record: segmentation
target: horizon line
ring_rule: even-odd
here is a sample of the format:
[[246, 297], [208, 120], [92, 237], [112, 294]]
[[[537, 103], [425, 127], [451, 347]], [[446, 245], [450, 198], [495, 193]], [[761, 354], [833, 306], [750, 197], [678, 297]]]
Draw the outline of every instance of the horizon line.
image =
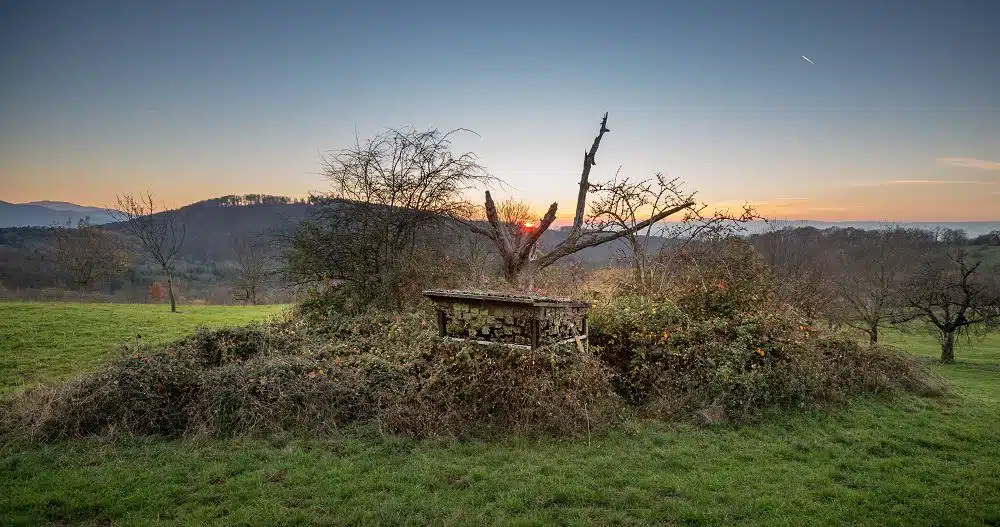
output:
[[[862, 219], [817, 219], [806, 217], [766, 217], [760, 220], [755, 220], [751, 223], [766, 222], [778, 222], [782, 221], [795, 222], [840, 223], [881, 223], [885, 224], [902, 223], [1000, 223], [1000, 217], [992, 219]], [[249, 193], [243, 194], [226, 194], [197, 200], [178, 206], [169, 206], [164, 210], [177, 210], [185, 207], [231, 195], [239, 196], [250, 194], [284, 197], [299, 199], [303, 197], [308, 198], [308, 195], [299, 196], [284, 194]], [[29, 201], [15, 202], [6, 202], [17, 205], [36, 205], [40, 202], [53, 202], [66, 203], [77, 206], [104, 209], [109, 208], [103, 205], [84, 204], [73, 201], [69, 201], [62, 199], [38, 199]], [[572, 219], [572, 214], [558, 214], [552, 226], [561, 227], [569, 225], [568, 221]], [[676, 220], [664, 219], [659, 223], [680, 223]]]

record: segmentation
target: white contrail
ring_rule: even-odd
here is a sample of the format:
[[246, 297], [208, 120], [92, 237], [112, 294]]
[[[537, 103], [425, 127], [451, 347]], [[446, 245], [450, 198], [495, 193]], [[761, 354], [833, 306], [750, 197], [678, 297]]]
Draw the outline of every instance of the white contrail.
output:
[[806, 61], [813, 65], [815, 64], [811, 59], [804, 55], [800, 56]]

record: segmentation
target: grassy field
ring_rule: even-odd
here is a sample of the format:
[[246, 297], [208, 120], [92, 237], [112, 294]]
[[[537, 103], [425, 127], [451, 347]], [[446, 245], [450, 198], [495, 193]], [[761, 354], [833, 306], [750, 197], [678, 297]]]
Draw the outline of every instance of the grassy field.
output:
[[[290, 438], [248, 441], [77, 441], [35, 446], [9, 440], [0, 442], [0, 524], [216, 524], [220, 525], [343, 524], [752, 524], [965, 525], [1000, 524], [1000, 337], [994, 336], [970, 351], [958, 351], [959, 364], [932, 367], [953, 383], [956, 395], [938, 399], [866, 400], [848, 408], [823, 412], [800, 411], [775, 415], [755, 426], [702, 428], [641, 423], [609, 435], [571, 440], [411, 441], [354, 431], [341, 438], [320, 441]], [[50, 366], [59, 370], [52, 379], [90, 367], [132, 331], [114, 306], [8, 305], [35, 309], [33, 317], [20, 314], [16, 335], [8, 321], [0, 329], [4, 363], [42, 377]], [[190, 308], [189, 317], [132, 314], [161, 339], [176, 335], [199, 323], [233, 323], [270, 314], [278, 309]], [[936, 356], [933, 341], [926, 335], [889, 335], [889, 339], [924, 357]], [[52, 324], [66, 329], [42, 348], [51, 360], [35, 363], [38, 343], [16, 345]], [[85, 326], [91, 345], [80, 363], [73, 359], [81, 348], [78, 328]]]
[[222, 306], [181, 306], [178, 313], [171, 313], [167, 305], [0, 302], [0, 394], [8, 393], [17, 387], [36, 383], [64, 380], [81, 371], [93, 368], [125, 341], [135, 342], [137, 334], [148, 344], [162, 343], [183, 336], [199, 326], [213, 327], [242, 324], [280, 313], [286, 306], [262, 306], [244, 307]]

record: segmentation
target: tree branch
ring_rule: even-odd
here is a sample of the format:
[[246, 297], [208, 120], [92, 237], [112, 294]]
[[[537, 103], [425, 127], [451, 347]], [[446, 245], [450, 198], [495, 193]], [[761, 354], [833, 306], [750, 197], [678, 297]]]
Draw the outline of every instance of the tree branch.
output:
[[661, 212], [644, 221], [623, 230], [609, 233], [602, 236], [593, 235], [589, 240], [583, 241], [579, 237], [575, 242], [570, 238], [545, 255], [536, 260], [537, 265], [541, 267], [551, 264], [561, 258], [592, 246], [600, 245], [637, 232], [648, 226], [689, 207], [694, 206], [694, 202], [689, 201]]
[[596, 165], [596, 154], [604, 134], [611, 131], [607, 126], [608, 113], [606, 111], [601, 122], [599, 132], [595, 138], [589, 151], [585, 152], [582, 171], [579, 186], [576, 209], [572, 228], [569, 237], [571, 239], [578, 235], [583, 223], [584, 216], [586, 208], [586, 198], [590, 188], [589, 177], [592, 166]]

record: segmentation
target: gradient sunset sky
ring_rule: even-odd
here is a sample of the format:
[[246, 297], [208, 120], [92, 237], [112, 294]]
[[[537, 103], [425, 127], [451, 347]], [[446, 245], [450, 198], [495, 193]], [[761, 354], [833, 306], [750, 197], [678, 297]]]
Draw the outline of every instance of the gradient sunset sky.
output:
[[603, 141], [592, 180], [611, 177], [620, 164], [627, 176], [644, 177], [659, 171], [681, 178], [707, 202], [727, 207], [751, 201], [768, 216], [794, 219], [920, 221], [1000, 220], [1000, 1], [830, 0], [708, 0], [687, 2], [269, 2], [5, 1], [0, 11], [0, 199], [15, 202], [49, 199], [101, 206], [111, 204], [115, 193], [149, 190], [172, 206], [225, 194], [266, 193], [299, 196], [326, 188], [318, 173], [320, 152], [343, 147], [388, 127], [470, 128], [478, 132], [457, 138], [455, 148], [475, 151], [490, 172], [511, 184], [510, 194], [539, 208], [558, 200], [562, 214], [572, 210], [582, 157], [606, 110], [612, 131]]

